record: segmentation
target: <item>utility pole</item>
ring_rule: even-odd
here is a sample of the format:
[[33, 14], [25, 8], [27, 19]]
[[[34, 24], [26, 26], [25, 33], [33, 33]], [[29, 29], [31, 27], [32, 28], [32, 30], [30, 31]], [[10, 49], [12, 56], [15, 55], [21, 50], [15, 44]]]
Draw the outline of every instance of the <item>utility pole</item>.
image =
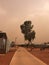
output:
[[17, 36], [16, 38], [15, 36], [15, 44], [16, 42]]

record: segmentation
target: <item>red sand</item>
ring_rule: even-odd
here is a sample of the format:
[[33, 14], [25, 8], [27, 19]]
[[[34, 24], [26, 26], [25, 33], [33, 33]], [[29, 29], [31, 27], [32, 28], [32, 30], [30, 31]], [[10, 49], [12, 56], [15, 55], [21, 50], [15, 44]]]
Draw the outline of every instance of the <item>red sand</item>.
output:
[[9, 65], [10, 62], [16, 50], [14, 47], [13, 49], [9, 49], [11, 50], [7, 53], [5, 54], [0, 54], [0, 65]]
[[48, 65], [49, 65], [49, 49], [47, 49], [40, 51], [40, 49], [36, 48], [38, 49], [32, 49], [32, 51], [28, 51], [38, 58], [44, 62]]
[[[38, 49], [33, 48], [35, 49], [31, 49], [33, 50], [31, 51], [28, 50], [28, 51], [38, 58], [44, 62], [48, 65], [49, 65], [49, 49], [46, 49], [41, 51], [37, 48]], [[0, 54], [0, 65], [9, 65], [10, 62], [16, 50], [14, 47], [13, 49], [9, 49], [11, 50], [6, 54]], [[29, 47], [29, 49], [30, 49], [30, 48]]]

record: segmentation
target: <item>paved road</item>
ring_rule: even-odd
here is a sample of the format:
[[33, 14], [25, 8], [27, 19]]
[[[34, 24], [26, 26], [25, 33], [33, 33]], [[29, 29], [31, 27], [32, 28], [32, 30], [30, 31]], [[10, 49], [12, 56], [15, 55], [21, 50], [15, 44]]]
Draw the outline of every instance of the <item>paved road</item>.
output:
[[20, 47], [15, 53], [11, 61], [10, 65], [47, 65], [45, 63], [38, 59], [27, 51], [25, 48]]

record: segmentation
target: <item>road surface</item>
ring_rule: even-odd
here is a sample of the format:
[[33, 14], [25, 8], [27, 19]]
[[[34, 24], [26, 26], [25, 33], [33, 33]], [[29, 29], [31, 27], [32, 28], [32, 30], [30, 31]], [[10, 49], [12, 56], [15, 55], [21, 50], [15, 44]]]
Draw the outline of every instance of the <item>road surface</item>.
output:
[[10, 65], [48, 65], [46, 64], [31, 54], [24, 48], [20, 47], [15, 53], [10, 63]]

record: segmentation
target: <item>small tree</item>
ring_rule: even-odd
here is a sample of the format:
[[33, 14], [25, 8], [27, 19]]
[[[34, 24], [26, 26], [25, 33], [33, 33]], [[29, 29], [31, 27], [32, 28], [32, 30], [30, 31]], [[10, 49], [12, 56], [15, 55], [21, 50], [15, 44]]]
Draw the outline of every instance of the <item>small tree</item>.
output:
[[11, 47], [15, 47], [16, 45], [14, 41], [11, 42]]
[[35, 36], [35, 31], [33, 30], [32, 32], [33, 25], [32, 25], [31, 21], [25, 21], [23, 25], [22, 23], [21, 27], [20, 25], [21, 31], [24, 35], [25, 40], [28, 40], [29, 41], [28, 44], [33, 43], [30, 41], [34, 40]]

